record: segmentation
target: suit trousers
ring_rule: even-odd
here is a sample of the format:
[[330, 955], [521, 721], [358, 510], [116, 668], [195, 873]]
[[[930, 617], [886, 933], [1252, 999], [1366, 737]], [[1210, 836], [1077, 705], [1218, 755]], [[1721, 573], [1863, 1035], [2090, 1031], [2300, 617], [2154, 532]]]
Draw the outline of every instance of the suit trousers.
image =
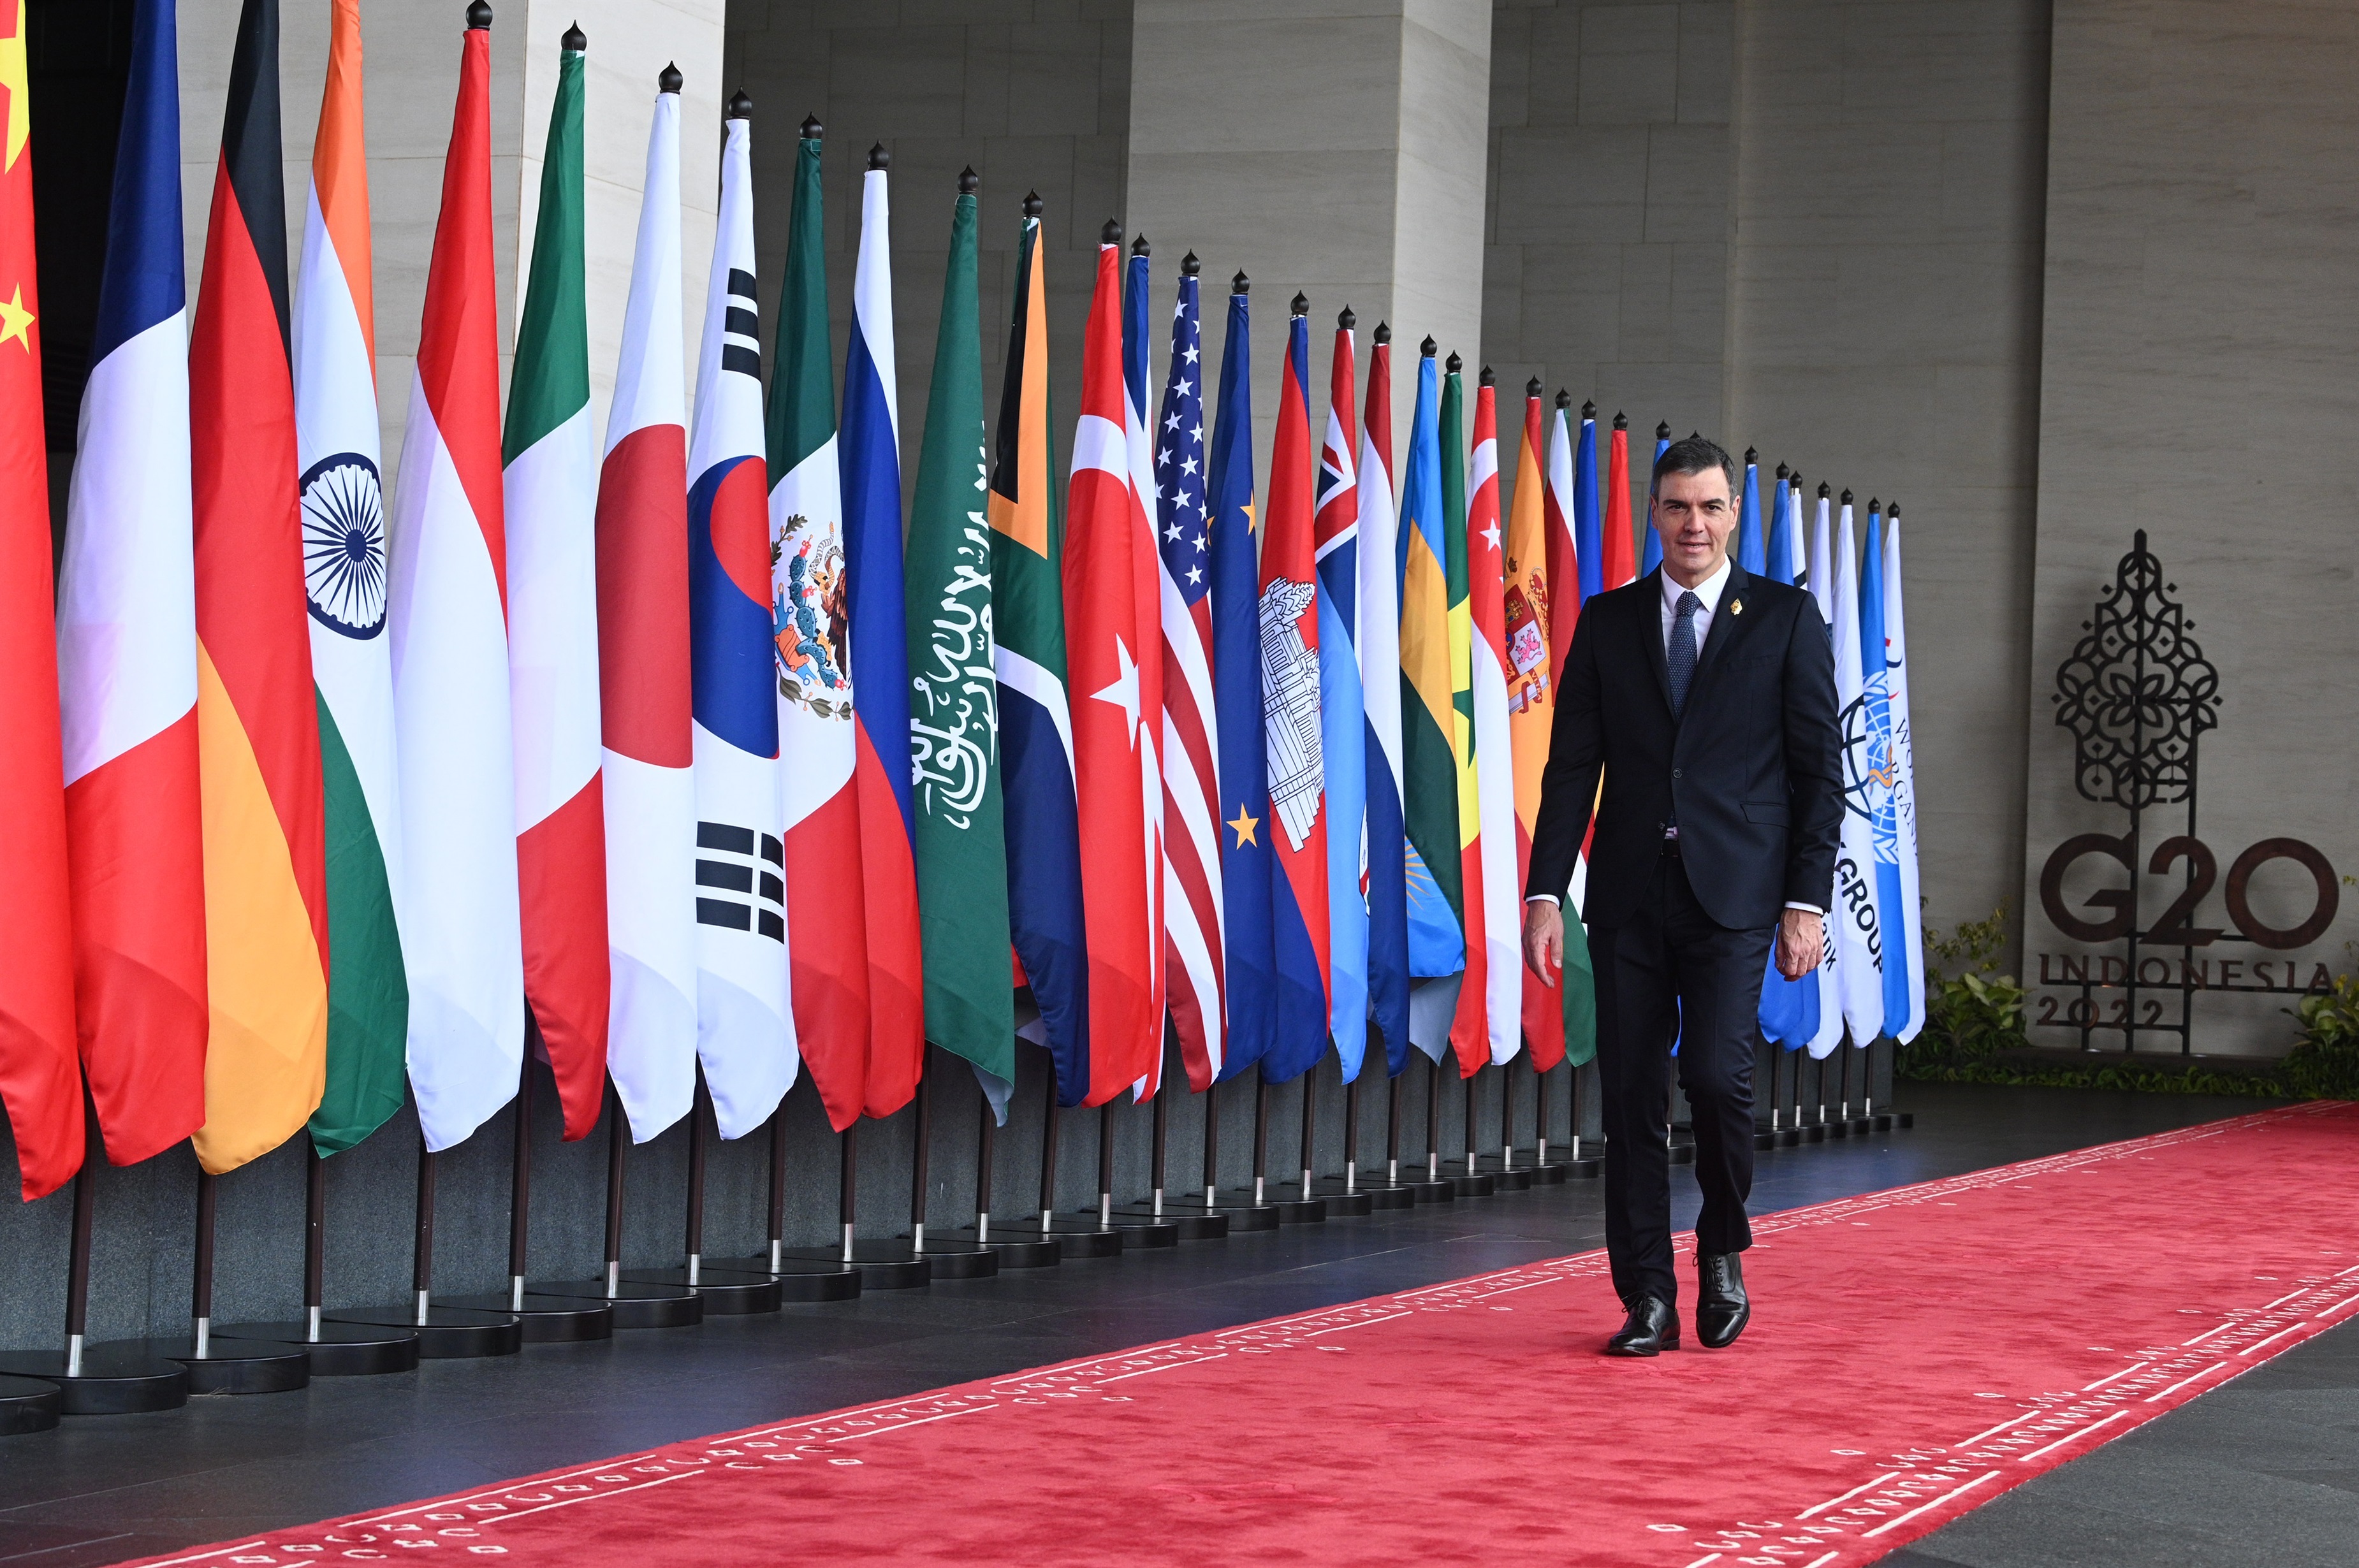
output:
[[1695, 1232], [1701, 1254], [1741, 1252], [1752, 1244], [1745, 1207], [1754, 1169], [1753, 1076], [1763, 975], [1775, 928], [1734, 929], [1716, 925], [1699, 903], [1674, 841], [1668, 841], [1636, 907], [1623, 923], [1589, 931], [1596, 993], [1607, 1243], [1614, 1289], [1625, 1303], [1647, 1293], [1676, 1306], [1678, 1296], [1671, 1243], [1668, 1108], [1671, 1065], [1693, 1112], [1697, 1180], [1703, 1196]]

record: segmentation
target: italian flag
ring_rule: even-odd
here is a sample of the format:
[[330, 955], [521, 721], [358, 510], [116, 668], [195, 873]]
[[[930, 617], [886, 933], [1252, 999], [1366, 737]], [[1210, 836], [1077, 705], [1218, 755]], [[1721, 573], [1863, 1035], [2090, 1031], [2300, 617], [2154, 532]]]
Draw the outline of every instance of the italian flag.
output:
[[516, 845], [526, 992], [557, 1083], [568, 1140], [584, 1138], [597, 1123], [603, 1092], [610, 992], [603, 805], [595, 534], [598, 459], [591, 427], [584, 254], [583, 114], [584, 37], [576, 28], [565, 35], [549, 131], [528, 280], [516, 343], [504, 445], [509, 685], [514, 730]]
[[309, 1132], [322, 1156], [353, 1147], [397, 1112], [405, 1101], [404, 1051], [410, 1003], [395, 909], [393, 873], [399, 858], [392, 674], [386, 623], [387, 552], [381, 484], [359, 0], [334, 0], [325, 92], [316, 137], [291, 339], [310, 659], [316, 691], [325, 827], [325, 886], [331, 953], [324, 1087]]

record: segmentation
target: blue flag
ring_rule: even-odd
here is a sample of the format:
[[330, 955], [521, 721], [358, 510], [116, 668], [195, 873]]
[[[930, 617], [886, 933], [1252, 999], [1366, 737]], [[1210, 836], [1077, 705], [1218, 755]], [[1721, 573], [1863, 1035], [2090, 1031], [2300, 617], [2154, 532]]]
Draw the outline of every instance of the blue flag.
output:
[[1369, 781], [1365, 711], [1358, 660], [1359, 490], [1353, 429], [1355, 372], [1352, 332], [1339, 324], [1332, 358], [1330, 418], [1315, 479], [1315, 528], [1323, 766], [1327, 798], [1332, 1031], [1346, 1084], [1357, 1079], [1365, 1050], [1369, 1023], [1370, 906], [1361, 888]]
[[1748, 449], [1745, 470], [1738, 534], [1738, 564], [1747, 574], [1767, 575], [1767, 568], [1766, 546], [1757, 480], [1757, 464], [1754, 451]]
[[[1596, 449], [1596, 431], [1593, 404], [1584, 404], [1575, 464], [1573, 523], [1578, 580], [1578, 604], [1582, 605], [1603, 590], [1602, 535]], [[1647, 530], [1654, 561], [1659, 562], [1659, 549], [1651, 529]]]
[[[1641, 528], [1642, 545], [1641, 576], [1653, 571], [1661, 564], [1662, 556], [1660, 537], [1651, 525], [1651, 501], [1653, 496], [1652, 466], [1650, 462], [1649, 503], [1649, 515]], [[1658, 423], [1654, 460], [1658, 462], [1670, 443], [1668, 426]]]
[[1251, 433], [1249, 296], [1238, 290], [1229, 297], [1218, 408], [1210, 462], [1212, 489], [1211, 590], [1218, 773], [1221, 788], [1221, 854], [1228, 1031], [1220, 1075], [1224, 1081], [1256, 1065], [1268, 1051], [1277, 1007], [1272, 914], [1274, 860], [1267, 831], [1269, 810], [1261, 684], [1257, 550], [1254, 528], [1255, 476]]
[[1897, 760], [1890, 696], [1891, 665], [1886, 635], [1883, 523], [1878, 507], [1871, 501], [1860, 598], [1860, 636], [1868, 764], [1867, 793], [1878, 904], [1883, 928], [1882, 982], [1886, 1033], [1898, 1034], [1912, 1016], [1912, 979], [1907, 962], [1895, 960], [1895, 934], [1903, 931], [1905, 904], [1900, 858]]

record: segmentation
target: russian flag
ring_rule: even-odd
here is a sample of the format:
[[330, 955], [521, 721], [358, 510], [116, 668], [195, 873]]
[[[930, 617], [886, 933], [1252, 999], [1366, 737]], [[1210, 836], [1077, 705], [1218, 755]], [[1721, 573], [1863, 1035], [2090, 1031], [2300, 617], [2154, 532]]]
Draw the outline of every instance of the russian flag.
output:
[[857, 752], [854, 771], [867, 951], [869, 1041], [864, 1109], [872, 1117], [888, 1117], [911, 1099], [921, 1069], [925, 1047], [921, 940], [916, 889], [904, 561], [890, 265], [887, 156], [881, 144], [871, 151], [864, 189], [853, 319], [845, 365], [840, 451], [848, 618]]

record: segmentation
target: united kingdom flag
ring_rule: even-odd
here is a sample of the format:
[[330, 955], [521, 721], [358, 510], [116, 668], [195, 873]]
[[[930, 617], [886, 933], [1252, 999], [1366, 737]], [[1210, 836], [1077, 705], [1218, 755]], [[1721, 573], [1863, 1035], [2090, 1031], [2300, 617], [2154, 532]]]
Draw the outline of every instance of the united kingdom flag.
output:
[[1165, 667], [1163, 767], [1166, 803], [1165, 888], [1168, 996], [1190, 1086], [1201, 1093], [1218, 1076], [1223, 1055], [1222, 884], [1212, 697], [1210, 536], [1203, 411], [1198, 263], [1192, 253], [1184, 259], [1173, 319], [1169, 372], [1156, 430], [1154, 461]]

